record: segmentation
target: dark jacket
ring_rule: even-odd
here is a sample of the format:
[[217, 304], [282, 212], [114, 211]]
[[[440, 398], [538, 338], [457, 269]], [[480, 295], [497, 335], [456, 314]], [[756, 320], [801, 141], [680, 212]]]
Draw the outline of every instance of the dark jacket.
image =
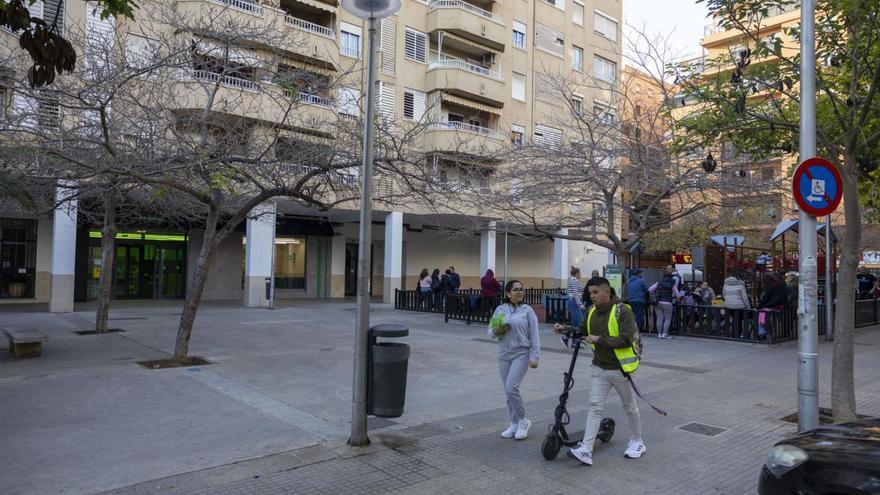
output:
[[597, 306], [590, 319], [585, 318], [582, 325], [583, 333], [586, 333], [588, 324], [590, 328], [590, 334], [599, 336], [592, 361], [593, 365], [606, 370], [620, 370], [620, 364], [614, 352], [614, 348], [626, 348], [633, 345], [637, 330], [634, 314], [628, 306], [622, 305], [618, 319], [618, 328], [619, 334], [616, 338], [608, 335], [608, 324], [609, 318], [614, 317], [615, 306], [622, 301], [615, 296], [609, 304], [602, 306]]
[[457, 272], [453, 272], [451, 275], [452, 279], [452, 290], [456, 291], [460, 288], [461, 284], [461, 280], [460, 276]]
[[494, 272], [489, 268], [481, 279], [481, 296], [489, 298], [495, 298], [501, 290], [500, 284], [494, 276]]
[[669, 275], [664, 277], [658, 284], [657, 290], [658, 294], [658, 300], [661, 302], [674, 302], [675, 298], [675, 294], [676, 282], [673, 276]]
[[797, 283], [790, 283], [786, 284], [787, 300], [787, 305], [789, 308], [797, 310], [799, 302], [798, 303], [799, 293], [799, 288]]
[[637, 276], [632, 276], [627, 285], [627, 295], [628, 301], [635, 302], [646, 302], [648, 299], [648, 288], [642, 277], [635, 275]]
[[785, 285], [777, 283], [763, 289], [757, 309], [771, 308], [775, 308], [786, 305], [788, 298], [787, 290]]
[[453, 280], [451, 276], [446, 274], [442, 274], [440, 282], [440, 292], [444, 293], [449, 292], [453, 290]]

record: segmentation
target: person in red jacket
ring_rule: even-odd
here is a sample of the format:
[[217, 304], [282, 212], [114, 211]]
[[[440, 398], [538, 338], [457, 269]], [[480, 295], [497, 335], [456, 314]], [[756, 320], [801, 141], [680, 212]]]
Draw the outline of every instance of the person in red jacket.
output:
[[480, 281], [481, 285], [481, 306], [484, 311], [489, 312], [494, 310], [493, 304], [501, 290], [500, 284], [495, 277], [493, 269], [488, 269]]

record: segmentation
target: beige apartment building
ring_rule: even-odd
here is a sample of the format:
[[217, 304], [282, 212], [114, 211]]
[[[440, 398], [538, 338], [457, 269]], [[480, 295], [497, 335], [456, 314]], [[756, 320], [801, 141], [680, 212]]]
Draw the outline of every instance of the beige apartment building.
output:
[[[399, 13], [378, 23], [377, 107], [381, 115], [393, 121], [425, 124], [415, 145], [422, 147], [444, 181], [464, 165], [485, 171], [476, 187], [493, 187], [492, 171], [509, 165], [498, 160], [505, 150], [522, 143], [560, 143], [567, 137], [551, 125], [568, 107], [551, 87], [553, 78], [575, 76], [615, 86], [621, 76], [621, 0], [536, 0], [404, 0]], [[320, 124], [340, 119], [361, 117], [367, 26], [346, 12], [336, 0], [181, 0], [174, 2], [143, 0], [134, 20], [101, 19], [95, 3], [78, 0], [47, 0], [31, 5], [32, 15], [54, 20], [56, 11], [66, 33], [82, 31], [87, 41], [80, 63], [90, 63], [89, 36], [123, 39], [118, 49], [129, 58], [141, 57], [159, 37], [191, 39], [191, 65], [174, 85], [173, 103], [179, 111], [205, 107], [199, 84], [219, 83], [223, 114], [248, 118], [249, 139], [260, 140], [260, 127], [283, 124], [290, 129], [288, 146], [274, 152], [295, 154], [298, 139], [330, 139]], [[390, 209], [376, 202], [373, 217], [372, 293], [391, 303], [395, 288], [415, 289], [420, 270], [455, 266], [464, 287], [479, 287], [479, 277], [490, 267], [500, 276], [521, 278], [527, 287], [561, 286], [572, 264], [587, 272], [609, 264], [607, 251], [589, 243], [559, 239], [537, 240], [505, 235], [500, 218], [431, 213], [415, 204]], [[282, 199], [276, 212], [248, 220], [221, 248], [210, 273], [204, 300], [242, 300], [246, 306], [267, 306], [264, 279], [274, 274], [276, 299], [343, 297], [354, 294], [357, 269], [357, 204], [321, 212], [286, 206]], [[76, 210], [58, 211], [49, 219], [18, 211], [0, 209], [0, 302], [25, 301], [50, 302], [51, 311], [71, 311], [73, 302], [94, 298], [100, 267], [100, 228], [77, 219]], [[127, 225], [117, 238], [116, 298], [183, 298], [201, 240], [199, 230], [180, 232]], [[30, 105], [37, 114], [34, 125], [63, 125], [68, 117], [54, 101], [17, 90], [21, 67], [8, 67], [0, 102], [4, 118]], [[240, 46], [220, 46], [206, 27], [224, 24], [241, 26]], [[576, 94], [577, 104], [607, 111], [607, 92], [586, 86]], [[294, 70], [304, 81], [296, 92], [272, 83], [272, 75]], [[12, 51], [17, 43], [14, 33], [0, 32], [1, 45]], [[278, 101], [298, 99], [294, 112], [286, 113]], [[166, 11], [164, 20], [145, 12]]]

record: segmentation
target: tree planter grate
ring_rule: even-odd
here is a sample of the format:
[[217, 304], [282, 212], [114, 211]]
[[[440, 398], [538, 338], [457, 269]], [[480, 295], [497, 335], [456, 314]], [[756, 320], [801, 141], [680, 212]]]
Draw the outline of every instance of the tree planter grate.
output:
[[180, 368], [193, 366], [208, 365], [212, 364], [211, 362], [203, 358], [197, 356], [187, 357], [184, 363], [180, 363], [172, 358], [159, 360], [143, 361], [136, 363], [148, 369], [153, 370], [172, 368]]
[[[80, 331], [73, 332], [79, 335], [99, 335], [101, 334], [94, 330], [84, 330]], [[125, 330], [118, 328], [109, 328], [105, 333], [124, 333]]]

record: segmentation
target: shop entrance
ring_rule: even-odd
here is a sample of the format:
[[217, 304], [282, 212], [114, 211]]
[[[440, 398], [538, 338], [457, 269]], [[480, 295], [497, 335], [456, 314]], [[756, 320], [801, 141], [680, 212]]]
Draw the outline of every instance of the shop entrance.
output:
[[[152, 299], [183, 298], [185, 291], [186, 261], [186, 235], [178, 234], [119, 233], [117, 236], [115, 264], [113, 268], [113, 298], [118, 299]], [[100, 231], [90, 231], [88, 299], [97, 299], [98, 283], [102, 268], [100, 237]]]
[[[345, 270], [345, 296], [353, 296], [357, 295], [358, 256], [358, 243], [346, 243]], [[371, 249], [370, 278], [368, 282], [368, 291], [372, 294], [372, 286], [374, 251]]]

